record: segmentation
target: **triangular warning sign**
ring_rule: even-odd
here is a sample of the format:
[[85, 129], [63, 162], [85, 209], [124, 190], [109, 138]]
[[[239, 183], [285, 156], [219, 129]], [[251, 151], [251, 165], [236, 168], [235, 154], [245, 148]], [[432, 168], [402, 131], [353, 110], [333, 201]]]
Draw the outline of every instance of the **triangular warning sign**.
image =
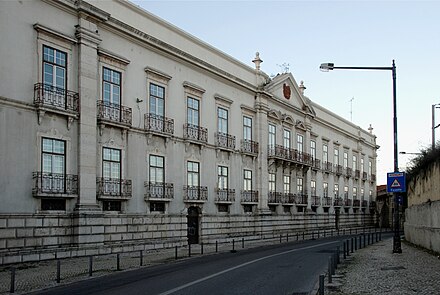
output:
[[397, 179], [395, 179], [391, 185], [391, 188], [400, 188], [401, 186]]

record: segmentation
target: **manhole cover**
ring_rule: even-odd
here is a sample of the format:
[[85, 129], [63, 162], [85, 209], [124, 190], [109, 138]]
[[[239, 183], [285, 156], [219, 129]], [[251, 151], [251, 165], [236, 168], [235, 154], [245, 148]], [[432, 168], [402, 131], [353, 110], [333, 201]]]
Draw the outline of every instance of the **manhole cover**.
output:
[[406, 269], [405, 267], [401, 266], [390, 266], [388, 267], [384, 267], [380, 269], [382, 270], [401, 270]]

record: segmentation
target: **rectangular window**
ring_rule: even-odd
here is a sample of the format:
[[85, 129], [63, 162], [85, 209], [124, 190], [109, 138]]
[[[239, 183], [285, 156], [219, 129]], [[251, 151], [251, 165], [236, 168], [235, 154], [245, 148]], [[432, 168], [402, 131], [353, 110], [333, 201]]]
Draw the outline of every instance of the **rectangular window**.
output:
[[353, 198], [353, 199], [357, 199], [357, 188], [355, 187], [354, 186], [352, 190]]
[[199, 126], [199, 112], [200, 108], [199, 104], [199, 100], [189, 97], [187, 99], [187, 123], [194, 126]]
[[103, 67], [103, 101], [109, 104], [120, 105], [121, 99], [120, 100], [121, 94], [121, 73], [108, 68]]
[[291, 179], [289, 175], [284, 175], [283, 178], [283, 185], [284, 193], [290, 193], [290, 189]]
[[284, 129], [283, 134], [283, 144], [284, 148], [289, 149], [290, 149], [291, 145], [291, 134], [289, 130]]
[[303, 178], [298, 178], [297, 181], [297, 193], [304, 193], [303, 186]]
[[299, 134], [297, 134], [297, 148], [298, 152], [302, 153], [304, 150], [303, 137], [304, 139], [303, 135]]
[[150, 212], [157, 212], [164, 213], [165, 211], [165, 203], [163, 202], [150, 202]]
[[149, 160], [150, 165], [149, 172], [149, 181], [152, 183], [164, 183], [164, 157], [152, 155], [150, 155]]
[[48, 210], [55, 211], [65, 211], [66, 209], [66, 200], [64, 199], [49, 198], [49, 199], [42, 198], [41, 201], [41, 210], [45, 210], [50, 211]]
[[252, 140], [252, 118], [244, 116], [243, 119], [243, 139], [246, 140]]
[[346, 168], [348, 167], [348, 152], [346, 151], [344, 151], [343, 158], [343, 167]]
[[323, 195], [324, 197], [328, 197], [328, 184], [327, 182], [323, 182]]
[[361, 188], [360, 192], [362, 200], [364, 197], [364, 188]]
[[50, 47], [43, 45], [43, 83], [47, 85], [53, 86], [58, 88], [57, 91], [62, 91], [66, 89], [66, 83], [67, 79], [66, 75], [67, 71], [67, 55], [66, 53]]
[[339, 186], [338, 184], [334, 184], [334, 197], [337, 198], [339, 197]]
[[250, 170], [244, 170], [243, 179], [244, 179], [243, 188], [244, 191], [251, 191], [252, 189], [252, 171]]
[[120, 179], [121, 175], [121, 150], [117, 149], [109, 148], [105, 148], [104, 146], [103, 151], [103, 178], [110, 179]]
[[357, 157], [358, 156], [354, 155], [352, 157], [352, 166], [353, 164], [352, 168], [353, 170], [357, 170]]
[[120, 212], [122, 207], [121, 206], [121, 201], [111, 201], [107, 200], [109, 201], [103, 201], [103, 210], [106, 211], [116, 211]]
[[149, 108], [149, 113], [158, 116], [162, 117], [165, 116], [164, 109], [165, 111], [165, 105], [164, 107], [165, 99], [165, 88], [161, 86], [151, 83], [150, 82], [150, 87]]
[[199, 170], [199, 163], [197, 162], [188, 161], [187, 166], [187, 185], [190, 186], [199, 186], [199, 175], [200, 177]]
[[334, 151], [334, 163], [335, 165], [339, 165], [339, 150], [335, 148]]
[[268, 139], [269, 147], [275, 147], [276, 143], [276, 126], [271, 124], [269, 124], [268, 127], [269, 130], [268, 131], [269, 138]]
[[315, 159], [316, 159], [316, 141], [313, 141], [313, 139], [310, 143], [310, 153], [312, 158]]
[[218, 189], [227, 189], [228, 187], [228, 167], [222, 166], [218, 166]]
[[368, 173], [371, 177], [372, 173], [372, 162], [373, 161], [369, 160], [368, 165]]
[[276, 177], [275, 173], [269, 173], [269, 192], [275, 192], [276, 190]]
[[328, 146], [327, 144], [323, 144], [322, 160], [324, 163], [328, 162]]
[[349, 190], [348, 186], [344, 186], [344, 197], [347, 198], [348, 198], [348, 190]]
[[316, 182], [315, 180], [311, 180], [311, 194], [316, 196]]
[[65, 173], [65, 159], [66, 155], [65, 150], [66, 150], [65, 145], [65, 141], [47, 138], [42, 138], [42, 172], [45, 173], [61, 174], [64, 175]]
[[361, 156], [360, 163], [360, 174], [362, 175], [364, 171], [364, 160]]
[[217, 110], [218, 128], [218, 132], [225, 134], [228, 134], [228, 110], [222, 108], [218, 108]]
[[373, 192], [371, 189], [369, 192], [369, 200], [372, 201], [373, 193]]

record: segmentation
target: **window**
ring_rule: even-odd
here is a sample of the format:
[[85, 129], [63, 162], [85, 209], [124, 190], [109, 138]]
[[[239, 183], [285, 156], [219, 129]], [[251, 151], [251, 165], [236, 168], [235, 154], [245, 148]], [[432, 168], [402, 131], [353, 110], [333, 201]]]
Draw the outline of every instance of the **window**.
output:
[[328, 197], [328, 184], [327, 182], [323, 182], [323, 195], [324, 197]]
[[149, 107], [149, 113], [158, 116], [162, 117], [166, 114], [164, 112], [165, 94], [165, 88], [161, 86], [151, 83], [150, 84], [150, 88]]
[[219, 107], [217, 112], [218, 114], [218, 132], [224, 134], [228, 134], [228, 110]]
[[188, 161], [187, 166], [187, 185], [196, 187], [199, 186], [199, 164], [198, 162], [194, 162]]
[[42, 181], [42, 187], [43, 191], [48, 192], [64, 192], [65, 184], [65, 159], [66, 155], [65, 150], [65, 141], [47, 138], [42, 138], [42, 174], [43, 172]]
[[121, 201], [103, 201], [103, 210], [106, 211], [121, 211]]
[[348, 198], [348, 189], [349, 191], [348, 186], [344, 186], [344, 197], [347, 198]]
[[228, 187], [228, 167], [222, 166], [218, 166], [218, 189], [227, 189]]
[[357, 170], [357, 157], [358, 156], [354, 155], [352, 157], [352, 166], [353, 164], [352, 168], [353, 170]]
[[328, 162], [328, 146], [327, 144], [323, 144], [323, 150], [322, 155], [323, 159], [322, 159], [324, 163]]
[[316, 182], [315, 180], [311, 180], [311, 194], [315, 196], [316, 196]]
[[41, 198], [41, 210], [45, 210], [50, 211], [48, 210], [59, 211], [65, 211], [66, 209], [66, 200], [64, 199], [59, 199], [53, 198], [47, 199], [43, 198], [42, 200]]
[[313, 139], [310, 143], [310, 153], [312, 158], [315, 159], [316, 159], [316, 141], [313, 141]]
[[199, 126], [199, 100], [189, 97], [187, 99], [187, 123], [194, 126]]
[[149, 174], [149, 181], [152, 183], [164, 183], [164, 157], [152, 155], [150, 155], [149, 161], [150, 165]]
[[354, 199], [358, 198], [357, 197], [357, 188], [355, 187], [354, 186], [352, 190], [353, 198]]
[[120, 179], [121, 173], [121, 151], [117, 149], [109, 148], [105, 148], [104, 146], [103, 151], [103, 177], [107, 179]]
[[368, 165], [368, 174], [371, 175], [372, 175], [372, 162], [373, 161], [369, 160]]
[[217, 204], [218, 208], [218, 212], [228, 213], [229, 211], [229, 205], [225, 204]]
[[339, 186], [338, 184], [334, 184], [334, 197], [337, 198], [339, 197]]
[[250, 170], [244, 170], [244, 172], [243, 179], [244, 177], [243, 190], [246, 191], [251, 191], [252, 189], [252, 171]]
[[346, 168], [348, 167], [348, 152], [346, 151], [344, 151], [343, 158], [343, 167]]
[[284, 193], [286, 194], [290, 193], [290, 181], [291, 179], [289, 175], [284, 175], [283, 178], [283, 185]]
[[369, 200], [372, 201], [373, 193], [373, 192], [371, 189], [369, 192]]
[[43, 83], [47, 85], [53, 86], [59, 88], [57, 91], [66, 89], [66, 85], [67, 59], [67, 55], [66, 53], [50, 47], [43, 45]]
[[360, 174], [362, 175], [364, 171], [364, 160], [361, 156], [360, 163]]
[[364, 197], [364, 188], [361, 188], [360, 192], [362, 200]]
[[269, 173], [269, 192], [275, 192], [276, 190], [276, 177], [275, 173]]
[[243, 139], [246, 140], [252, 140], [252, 118], [244, 116], [243, 119]]
[[109, 104], [120, 105], [121, 89], [121, 73], [104, 67], [103, 70], [103, 99], [104, 103]]
[[301, 193], [300, 194], [304, 192], [303, 187], [303, 178], [298, 178], [297, 181], [297, 193]]
[[275, 147], [276, 141], [276, 126], [272, 124], [269, 124], [268, 127], [269, 130], [268, 131], [269, 136], [268, 141], [270, 147]]
[[163, 202], [150, 202], [150, 212], [157, 212], [164, 213], [165, 211], [165, 203]]
[[335, 165], [339, 165], [339, 151], [336, 147], [334, 150], [334, 163]]
[[304, 150], [303, 143], [303, 135], [299, 134], [297, 134], [297, 149], [301, 154]]
[[283, 144], [284, 148], [289, 149], [290, 149], [291, 145], [291, 134], [289, 130], [285, 129], [284, 128], [283, 135]]

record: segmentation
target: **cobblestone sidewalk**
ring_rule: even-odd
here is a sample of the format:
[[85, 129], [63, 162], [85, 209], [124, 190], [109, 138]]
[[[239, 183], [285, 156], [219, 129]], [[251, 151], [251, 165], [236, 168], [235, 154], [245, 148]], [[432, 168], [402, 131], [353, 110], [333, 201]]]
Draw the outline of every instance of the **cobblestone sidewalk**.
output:
[[425, 251], [417, 248], [403, 241], [402, 244], [402, 254], [392, 254], [393, 240], [390, 238], [357, 251], [346, 261], [339, 265], [333, 280], [332, 284], [328, 284], [327, 277], [325, 294], [334, 295], [363, 295], [394, 294], [398, 295], [415, 294], [429, 294], [436, 295], [440, 294], [440, 259], [436, 256]]

